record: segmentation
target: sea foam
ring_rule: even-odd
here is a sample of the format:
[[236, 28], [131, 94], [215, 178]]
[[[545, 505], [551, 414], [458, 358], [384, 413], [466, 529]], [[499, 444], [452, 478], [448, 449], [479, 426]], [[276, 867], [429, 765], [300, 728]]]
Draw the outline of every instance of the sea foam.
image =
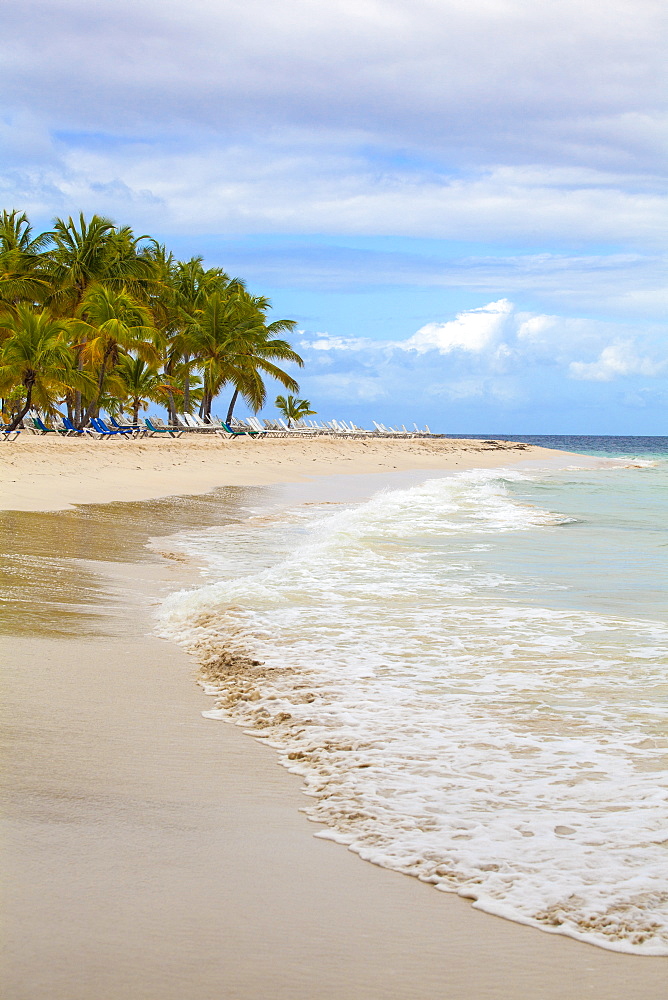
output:
[[488, 912], [613, 949], [648, 955], [668, 954], [667, 795], [656, 779], [668, 763], [664, 718], [668, 629], [658, 621], [555, 605], [540, 577], [512, 572], [497, 552], [503, 535], [530, 532], [535, 542], [569, 530], [577, 518], [522, 500], [512, 491], [527, 477], [497, 470], [468, 472], [383, 494], [330, 515], [317, 508], [294, 507], [278, 522], [259, 517], [227, 529], [185, 533], [173, 541], [206, 562], [209, 584], [173, 595], [163, 607], [160, 629], [200, 656], [203, 680], [219, 701], [207, 717], [231, 719], [276, 748], [284, 765], [304, 777], [308, 816], [326, 827], [319, 835], [346, 845], [365, 859], [467, 897]]

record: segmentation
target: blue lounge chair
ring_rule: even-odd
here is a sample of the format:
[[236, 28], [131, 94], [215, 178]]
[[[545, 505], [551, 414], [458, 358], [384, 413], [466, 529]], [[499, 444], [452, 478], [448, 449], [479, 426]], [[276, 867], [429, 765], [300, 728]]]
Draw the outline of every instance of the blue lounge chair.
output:
[[117, 430], [113, 430], [106, 426], [106, 425], [102, 419], [94, 417], [91, 420], [91, 425], [95, 433], [100, 437], [107, 438], [119, 436], [119, 437], [124, 439], [128, 437], [127, 433]]
[[15, 440], [18, 436], [20, 432], [18, 429], [11, 431], [5, 426], [0, 426], [0, 440], [10, 441]]
[[129, 433], [135, 436], [142, 436], [147, 433], [145, 429], [136, 424], [120, 424], [112, 415], [110, 418], [110, 422], [114, 428], [123, 432]]
[[118, 432], [124, 435], [130, 435], [134, 432], [131, 427], [117, 428], [116, 429], [109, 427], [105, 420], [101, 417], [93, 418], [96, 424], [103, 429], [105, 432], [112, 433]]
[[83, 435], [87, 431], [76, 427], [73, 423], [68, 417], [62, 416], [61, 418], [63, 425], [64, 431], [66, 435]]

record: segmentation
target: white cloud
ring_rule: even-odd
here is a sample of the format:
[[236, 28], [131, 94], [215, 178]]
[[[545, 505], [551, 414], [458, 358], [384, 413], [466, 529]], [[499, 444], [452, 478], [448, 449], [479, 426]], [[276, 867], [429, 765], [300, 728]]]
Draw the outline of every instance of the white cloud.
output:
[[412, 234], [454, 239], [605, 241], [656, 246], [665, 232], [665, 62], [659, 0], [610, 0], [603, 17], [598, 0], [564, 0], [552, 6], [525, 0], [337, 0], [325, 5], [306, 0], [191, 0], [97, 0], [23, 0], [4, 24], [3, 155], [5, 201], [43, 213], [100, 210], [147, 228], [188, 232], [307, 232]]
[[[647, 247], [663, 245], [668, 219], [668, 200], [656, 185], [645, 188], [623, 176], [598, 173], [596, 181], [573, 170], [572, 182], [564, 187], [560, 173], [547, 168], [496, 167], [472, 169], [464, 175], [451, 175], [446, 170], [426, 176], [412, 163], [379, 169], [358, 151], [333, 150], [314, 143], [314, 136], [301, 133], [272, 141], [198, 142], [186, 137], [180, 150], [149, 143], [113, 144], [100, 149], [53, 143], [50, 157], [33, 157], [4, 173], [5, 197], [37, 213], [80, 209], [133, 217], [134, 224], [178, 232], [235, 233], [278, 232], [426, 236], [440, 239], [513, 241], [542, 240], [612, 242]], [[537, 280], [525, 269], [524, 282]], [[513, 277], [522, 282], [522, 269]]]
[[[668, 370], [664, 332], [659, 329], [644, 337], [619, 336], [627, 331], [623, 324], [516, 311], [512, 303], [506, 299], [460, 313], [452, 320], [427, 324], [407, 339], [390, 341], [302, 334], [299, 350], [306, 359], [308, 391], [334, 397], [368, 400], [425, 396], [453, 401], [483, 399], [507, 406], [530, 395], [543, 382], [557, 379], [564, 386], [570, 381], [610, 382], [634, 376], [654, 380]], [[644, 394], [648, 388], [635, 384], [634, 393]], [[584, 355], [592, 360], [573, 360]]]
[[525, 162], [621, 162], [626, 170], [632, 159], [646, 158], [660, 132], [656, 118], [663, 106], [665, 71], [661, 3], [656, 0], [611, 0], [603, 15], [598, 0], [561, 0], [560, 4], [538, 5], [532, 0], [402, 0], [334, 0], [324, 5], [308, 0], [190, 0], [99, 0], [93, 7], [85, 0], [22, 0], [4, 26], [6, 65], [17, 97], [61, 128], [153, 133], [179, 125], [223, 132], [260, 131], [303, 125], [325, 132], [355, 131], [367, 140], [405, 142], [424, 148], [448, 147], [460, 163], [465, 155], [500, 162], [491, 152], [501, 145]]
[[314, 375], [308, 379], [308, 392], [318, 398], [332, 399], [348, 402], [371, 402], [388, 397], [388, 386], [381, 378], [343, 373], [338, 374]]
[[454, 320], [442, 323], [431, 323], [424, 326], [411, 337], [396, 345], [404, 350], [422, 353], [433, 349], [444, 355], [458, 349], [473, 352], [481, 352], [498, 343], [513, 308], [512, 303], [504, 299], [487, 305], [481, 308], [460, 313]]
[[558, 318], [554, 316], [539, 315], [535, 316], [531, 316], [521, 322], [517, 330], [517, 336], [520, 341], [534, 342], [541, 342], [544, 338], [546, 334], [550, 334], [558, 323]]
[[[586, 319], [517, 311], [512, 301], [503, 299], [478, 308], [459, 312], [453, 320], [427, 323], [414, 334], [402, 340], [336, 337], [321, 333], [311, 335], [301, 330], [300, 351], [305, 352], [318, 364], [330, 364], [333, 357], [339, 357], [344, 364], [355, 363], [377, 368], [388, 361], [406, 365], [400, 358], [412, 355], [431, 366], [435, 355], [448, 356], [447, 367], [458, 365], [491, 373], [519, 369], [530, 363], [558, 367], [575, 379], [605, 381], [627, 375], [658, 376], [668, 367], [664, 328], [649, 328], [644, 337], [622, 336], [629, 329], [625, 324]], [[584, 353], [594, 357], [591, 361], [574, 360], [573, 356]], [[639, 348], [638, 339], [645, 345]]]
[[316, 334], [316, 339], [311, 339], [307, 340], [307, 344], [312, 350], [321, 351], [350, 351], [363, 350], [368, 347], [369, 341], [363, 338], [355, 338], [333, 337], [326, 335]]
[[574, 361], [568, 366], [571, 377], [579, 380], [596, 381], [611, 381], [619, 376], [640, 375], [648, 377], [654, 377], [660, 375], [668, 366], [668, 360], [655, 361], [647, 357], [642, 357], [637, 354], [633, 343], [627, 341], [610, 344], [603, 349], [596, 361], [588, 363]]
[[457, 314], [453, 319], [428, 324], [415, 334], [400, 340], [333, 337], [303, 334], [299, 349], [307, 364], [299, 377], [302, 393], [318, 407], [363, 421], [371, 418], [394, 422], [428, 421], [430, 426], [453, 429], [496, 432], [532, 427], [554, 432], [645, 433], [651, 408], [660, 406], [667, 393], [665, 376], [668, 369], [664, 328], [651, 328], [644, 334], [624, 324], [519, 311], [506, 299]]

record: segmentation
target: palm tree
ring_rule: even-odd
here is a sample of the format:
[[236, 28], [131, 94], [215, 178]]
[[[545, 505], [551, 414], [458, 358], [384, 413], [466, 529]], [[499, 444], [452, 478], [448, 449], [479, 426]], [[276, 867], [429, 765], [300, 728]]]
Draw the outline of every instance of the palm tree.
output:
[[43, 272], [45, 259], [44, 247], [49, 243], [49, 234], [43, 234], [33, 237], [29, 221], [25, 213], [20, 213], [16, 210], [8, 211], [0, 212], [0, 309], [11, 312], [19, 302], [33, 302], [43, 299], [48, 292], [50, 285]]
[[[146, 409], [150, 402], [164, 403], [174, 388], [157, 369], [140, 358], [135, 358], [129, 355], [121, 355], [114, 372], [126, 399], [130, 404], [133, 425], [137, 425], [140, 409]], [[120, 408], [125, 410], [125, 405]]]
[[199, 365], [195, 350], [197, 339], [200, 334], [199, 325], [210, 296], [217, 292], [223, 296], [245, 289], [243, 282], [237, 278], [231, 278], [219, 267], [204, 269], [202, 257], [193, 257], [189, 261], [176, 263], [172, 273], [171, 286], [174, 297], [174, 316], [172, 336], [170, 340], [170, 361], [172, 365], [179, 364], [183, 366], [183, 412], [191, 413], [192, 405], [190, 387], [191, 380], [190, 371]]
[[[266, 378], [275, 379], [290, 392], [298, 392], [298, 382], [283, 368], [285, 362], [300, 366], [304, 363], [283, 336], [295, 328], [291, 320], [268, 321], [269, 299], [250, 295], [240, 279], [232, 278], [219, 267], [205, 268], [201, 256], [180, 263], [162, 246], [147, 236], [136, 237], [129, 226], [116, 226], [112, 220], [98, 215], [55, 220], [51, 231], [34, 236], [26, 214], [13, 210], [0, 213], [0, 344], [15, 337], [9, 320], [18, 318], [21, 305], [49, 315], [53, 323], [62, 322], [59, 335], [68, 341], [74, 366], [84, 377], [62, 384], [69, 415], [79, 428], [106, 399], [111, 405], [129, 397], [122, 379], [127, 354], [153, 368], [160, 366], [170, 417], [174, 419], [178, 408], [190, 413], [200, 403], [200, 412], [210, 416], [212, 400], [226, 384], [233, 389], [227, 418], [232, 416], [239, 395], [256, 411], [266, 402]], [[19, 377], [5, 397], [23, 404], [27, 389]]]
[[229, 288], [224, 295], [217, 292], [209, 296], [192, 335], [192, 345], [204, 377], [204, 395], [200, 412], [205, 418], [210, 416], [212, 400], [226, 384], [232, 384], [234, 389], [226, 420], [231, 420], [235, 403], [239, 394], [256, 413], [266, 402], [266, 389], [263, 377], [268, 375], [292, 391], [298, 391], [298, 384], [294, 378], [277, 365], [275, 361], [289, 361], [300, 366], [304, 362], [285, 340], [274, 337], [275, 333], [294, 328], [294, 321], [280, 320], [267, 325], [263, 310], [269, 306], [267, 300], [254, 297], [241, 288]]
[[275, 401], [275, 405], [287, 421], [290, 428], [307, 416], [314, 415], [318, 412], [310, 408], [309, 400], [299, 399], [291, 395], [286, 396], [278, 395]]
[[[270, 306], [267, 298], [255, 297], [254, 304], [258, 312], [260, 322], [250, 330], [246, 344], [242, 344], [237, 358], [237, 369], [243, 372], [243, 378], [233, 379], [234, 391], [228, 408], [227, 421], [231, 420], [239, 393], [255, 413], [266, 404], [266, 388], [261, 375], [268, 375], [293, 392], [298, 392], [299, 386], [295, 379], [276, 365], [275, 361], [288, 361], [302, 368], [304, 363], [301, 357], [286, 340], [274, 335], [286, 331], [290, 332], [296, 327], [296, 321], [284, 319], [266, 323], [264, 312]], [[250, 393], [244, 385], [250, 380]]]
[[52, 233], [46, 234], [53, 244], [48, 254], [48, 269], [53, 288], [48, 304], [54, 311], [63, 314], [72, 314], [82, 302], [88, 288], [94, 283], [117, 289], [124, 288], [136, 297], [145, 301], [153, 285], [155, 277], [155, 266], [151, 255], [140, 245], [148, 236], [135, 237], [129, 226], [117, 228], [109, 218], [93, 215], [88, 223], [81, 212], [77, 224], [71, 217], [66, 221], [57, 217]]
[[[94, 214], [88, 222], [81, 212], [77, 223], [71, 216], [66, 220], [56, 218], [52, 232], [46, 234], [52, 243], [47, 255], [46, 269], [52, 288], [45, 302], [56, 315], [71, 316], [76, 313], [91, 285], [102, 285], [115, 290], [126, 289], [135, 297], [146, 302], [155, 285], [156, 267], [148, 248], [141, 246], [142, 241], [151, 239], [147, 236], [135, 237], [130, 227], [116, 227], [112, 220]], [[75, 424], [82, 426], [82, 402], [78, 392], [75, 399]], [[83, 346], [81, 342], [76, 346], [77, 364], [81, 367], [80, 353]]]
[[76, 333], [84, 339], [80, 346], [80, 361], [91, 366], [97, 374], [97, 389], [90, 400], [83, 418], [84, 425], [93, 416], [105, 386], [105, 380], [109, 372], [118, 362], [120, 356], [130, 351], [136, 352], [143, 361], [158, 362], [159, 354], [153, 342], [156, 335], [150, 311], [124, 290], [116, 291], [102, 285], [93, 285], [87, 292], [78, 311], [80, 319], [75, 325]]
[[56, 320], [45, 310], [36, 313], [27, 305], [18, 305], [13, 315], [2, 320], [2, 325], [7, 335], [0, 350], [0, 394], [21, 386], [23, 400], [9, 425], [9, 430], [15, 429], [33, 406], [47, 413], [54, 412], [57, 402], [68, 389], [75, 388], [85, 391], [94, 388], [94, 381], [89, 373], [77, 371], [74, 364], [74, 355], [67, 341], [70, 323], [66, 320]]

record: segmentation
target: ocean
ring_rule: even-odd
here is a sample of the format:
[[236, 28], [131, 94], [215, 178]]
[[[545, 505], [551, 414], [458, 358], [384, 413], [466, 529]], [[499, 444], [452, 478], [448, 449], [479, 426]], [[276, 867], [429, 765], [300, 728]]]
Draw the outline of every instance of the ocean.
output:
[[529, 437], [484, 434], [485, 439], [504, 437], [591, 456], [550, 463], [424, 475], [412, 485], [389, 486], [362, 500], [248, 507], [239, 523], [179, 532], [169, 544], [202, 566], [202, 583], [170, 596], [161, 608], [159, 630], [199, 655], [204, 685], [216, 700], [207, 717], [233, 721], [274, 747], [284, 765], [304, 778], [305, 813], [323, 826], [315, 835], [343, 844], [370, 862], [420, 878], [442, 891], [458, 893], [489, 913], [614, 950], [645, 955], [668, 955], [668, 797], [667, 674], [668, 438]]

